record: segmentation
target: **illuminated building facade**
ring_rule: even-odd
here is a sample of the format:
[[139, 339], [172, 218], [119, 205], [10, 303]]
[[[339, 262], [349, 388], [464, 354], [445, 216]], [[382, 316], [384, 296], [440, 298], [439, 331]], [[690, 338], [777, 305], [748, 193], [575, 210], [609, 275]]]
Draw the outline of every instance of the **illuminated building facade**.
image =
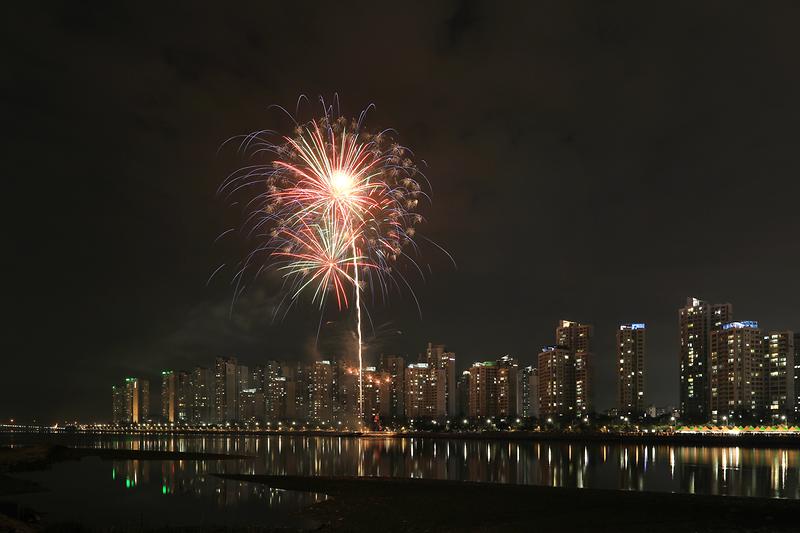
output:
[[138, 378], [128, 378], [126, 381], [128, 391], [130, 420], [133, 423], [143, 423], [149, 420], [150, 416], [150, 395], [149, 380]]
[[528, 366], [519, 370], [519, 404], [518, 413], [525, 418], [539, 418], [538, 375], [537, 368], [533, 366]]
[[456, 411], [457, 398], [455, 390], [456, 384], [455, 353], [447, 351], [445, 345], [439, 344], [433, 344], [429, 342], [426, 350], [427, 362], [431, 368], [439, 369], [443, 370], [445, 379], [444, 384], [446, 412], [446, 416], [453, 416]]
[[240, 393], [240, 421], [247, 423], [255, 423], [262, 424], [266, 422], [266, 405], [264, 393], [256, 388], [243, 389]]
[[328, 360], [316, 361], [312, 366], [312, 371], [310, 383], [310, 403], [309, 416], [310, 420], [318, 424], [333, 424], [335, 409], [334, 407], [336, 394], [334, 392], [338, 385], [335, 374], [335, 366]]
[[161, 371], [162, 384], [161, 382], [161, 413], [162, 421], [169, 423], [175, 423], [177, 416], [177, 377], [175, 371]]
[[[346, 425], [358, 423], [359, 413], [359, 390], [358, 367], [354, 362], [341, 361], [338, 369], [338, 382], [337, 411], [336, 419]], [[366, 376], [366, 367], [365, 369], [364, 392], [364, 414], [368, 419]]]
[[794, 332], [794, 390], [795, 394], [794, 409], [794, 421], [800, 421], [800, 332]]
[[471, 377], [471, 372], [468, 370], [462, 372], [458, 379], [456, 388], [458, 400], [457, 401], [457, 416], [462, 417], [469, 417], [469, 400]]
[[267, 364], [259, 364], [251, 367], [250, 368], [249, 388], [254, 388], [262, 392], [265, 390], [266, 386]]
[[238, 362], [235, 357], [217, 357], [215, 362], [214, 391], [214, 401], [215, 423], [226, 423], [238, 420], [239, 381]]
[[715, 422], [724, 422], [738, 420], [742, 416], [754, 416], [764, 409], [765, 401], [765, 383], [763, 369], [764, 361], [761, 332], [757, 323], [752, 321], [726, 323], [719, 328], [713, 329], [710, 334], [710, 409], [711, 419]]
[[280, 420], [285, 417], [286, 405], [286, 379], [282, 374], [282, 366], [280, 362], [276, 361], [269, 361], [265, 364], [256, 366], [254, 371], [251, 386], [262, 392], [265, 398], [265, 420], [274, 422]]
[[212, 423], [214, 419], [214, 373], [207, 367], [198, 366], [194, 368], [190, 375], [190, 413], [189, 418], [192, 423]]
[[161, 421], [168, 423], [185, 423], [191, 421], [191, 415], [193, 395], [191, 378], [190, 374], [184, 371], [175, 371], [169, 370], [161, 372]]
[[683, 418], [689, 421], [707, 422], [710, 418], [710, 370], [710, 334], [732, 319], [732, 304], [713, 304], [693, 298], [688, 298], [686, 306], [679, 310], [680, 349], [680, 408]]
[[116, 424], [127, 422], [126, 394], [127, 390], [125, 386], [114, 385], [116, 386], [112, 386], [112, 421]]
[[240, 363], [237, 363], [236, 374], [237, 376], [238, 386], [240, 390], [251, 388], [250, 384], [253, 377], [249, 367]]
[[468, 416], [473, 419], [516, 416], [518, 412], [518, 365], [515, 359], [509, 356], [505, 356], [496, 361], [475, 362], [469, 370], [468, 384], [469, 389], [468, 400]]
[[796, 351], [795, 340], [796, 334], [791, 331], [774, 331], [766, 335], [763, 341], [766, 387], [766, 407], [773, 421], [778, 422], [791, 418], [795, 410], [796, 392], [795, 388], [796, 382], [795, 370], [797, 362], [795, 358]]
[[311, 388], [311, 378], [313, 366], [302, 363], [283, 363], [281, 372], [284, 378], [285, 396], [285, 409], [284, 418], [299, 421], [304, 421], [309, 420]]
[[498, 415], [498, 366], [496, 362], [490, 361], [474, 363], [469, 370], [470, 374], [469, 385], [469, 405], [468, 416], [473, 419], [484, 418], [491, 418]]
[[136, 424], [143, 423], [149, 420], [149, 406], [150, 402], [149, 387], [149, 381], [144, 379], [131, 377], [125, 379], [123, 385], [112, 386], [112, 418], [115, 423], [132, 423]]
[[366, 367], [364, 370], [364, 416], [367, 421], [389, 420], [391, 417], [391, 401], [392, 379], [389, 372], [379, 371], [374, 367]]
[[408, 366], [405, 371], [405, 377], [406, 397], [405, 401], [406, 417], [410, 419], [419, 418], [437, 419], [445, 417], [446, 409], [444, 382], [446, 378], [444, 370], [439, 368], [431, 368], [428, 363], [416, 363]]
[[576, 407], [575, 367], [573, 351], [563, 346], [547, 346], [542, 349], [538, 356], [537, 370], [538, 374], [538, 388], [540, 417], [545, 418], [553, 417], [574, 418], [577, 412]]
[[176, 371], [176, 417], [178, 422], [183, 423], [189, 422], [191, 417], [192, 403], [193, 394], [191, 380], [191, 374], [186, 371]]
[[515, 359], [508, 355], [500, 358], [497, 362], [497, 415], [503, 417], [513, 417], [518, 415], [518, 398], [519, 394], [518, 387], [518, 364]]
[[574, 372], [575, 406], [577, 415], [584, 416], [592, 411], [593, 359], [592, 345], [593, 329], [591, 325], [581, 324], [574, 321], [561, 320], [556, 329], [556, 345], [566, 349], [570, 351], [575, 368]]
[[235, 421], [243, 420], [242, 415], [241, 395], [243, 391], [251, 388], [250, 385], [251, 376], [249, 367], [241, 364], [237, 362], [236, 369], [236, 412]]
[[617, 333], [618, 387], [618, 411], [620, 415], [639, 416], [645, 412], [646, 405], [645, 400], [645, 380], [644, 365], [646, 349], [646, 325], [641, 323], [621, 325]]
[[405, 362], [403, 357], [399, 356], [388, 355], [381, 358], [381, 369], [386, 372], [391, 376], [390, 406], [390, 417], [394, 419], [402, 419], [405, 415]]

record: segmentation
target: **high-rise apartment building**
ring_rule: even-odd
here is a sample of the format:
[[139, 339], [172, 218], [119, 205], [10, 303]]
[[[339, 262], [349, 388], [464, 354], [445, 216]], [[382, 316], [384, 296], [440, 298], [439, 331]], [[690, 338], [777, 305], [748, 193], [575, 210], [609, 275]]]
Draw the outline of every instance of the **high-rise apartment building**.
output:
[[794, 389], [795, 393], [794, 410], [794, 421], [800, 421], [800, 332], [794, 332]]
[[310, 412], [311, 382], [312, 366], [302, 363], [283, 363], [281, 370], [282, 376], [284, 377], [285, 401], [285, 410], [284, 417], [289, 420], [304, 421], [309, 420]]
[[445, 370], [438, 368], [431, 368], [428, 363], [417, 363], [407, 366], [405, 373], [405, 379], [406, 397], [405, 401], [406, 417], [410, 419], [419, 418], [430, 418], [437, 419], [445, 417], [446, 412], [445, 391]]
[[168, 423], [175, 423], [177, 415], [177, 377], [174, 371], [161, 371], [162, 382], [161, 385], [161, 413], [162, 421]]
[[593, 355], [592, 348], [593, 326], [566, 320], [561, 320], [556, 329], [556, 344], [570, 351], [574, 364], [575, 407], [577, 415], [584, 416], [592, 411], [593, 385]]
[[473, 419], [498, 417], [509, 417], [517, 415], [518, 382], [518, 365], [515, 359], [509, 356], [505, 356], [496, 361], [475, 362], [469, 370], [469, 377], [468, 416]]
[[130, 402], [130, 420], [134, 423], [143, 423], [149, 421], [150, 417], [150, 401], [149, 380], [138, 378], [128, 378], [127, 383]]
[[646, 408], [645, 397], [645, 383], [644, 366], [646, 347], [646, 327], [644, 323], [622, 324], [617, 333], [618, 387], [618, 411], [620, 415], [638, 416], [643, 414]]
[[221, 423], [232, 422], [238, 420], [238, 408], [240, 375], [238, 369], [238, 360], [234, 357], [217, 357], [215, 361], [215, 386], [214, 395], [215, 423]]
[[252, 375], [249, 367], [243, 364], [237, 363], [236, 373], [239, 390], [242, 390], [252, 388], [251, 383]]
[[240, 364], [237, 364], [236, 369], [236, 415], [235, 420], [243, 420], [242, 411], [242, 392], [251, 388], [250, 384], [251, 376], [250, 370], [248, 366]]
[[149, 381], [144, 379], [131, 377], [125, 379], [124, 384], [120, 386], [116, 386], [112, 388], [113, 411], [113, 416], [115, 423], [132, 423], [136, 424], [143, 423], [149, 420], [149, 407], [150, 403], [149, 388]]
[[538, 377], [539, 412], [541, 418], [557, 417], [574, 418], [577, 412], [576, 407], [575, 367], [574, 355], [571, 349], [560, 346], [547, 346], [542, 349], [538, 356], [538, 363], [537, 367]]
[[456, 383], [455, 354], [454, 352], [447, 351], [445, 345], [439, 344], [434, 344], [429, 342], [426, 350], [427, 362], [430, 367], [443, 370], [445, 378], [444, 386], [445, 394], [446, 416], [453, 416], [456, 411], [456, 406], [457, 400], [455, 390]]
[[265, 393], [265, 414], [267, 422], [272, 423], [288, 418], [287, 413], [289, 409], [288, 403], [287, 380], [285, 376], [276, 376], [270, 382], [268, 389]]
[[518, 411], [517, 407], [519, 391], [518, 390], [518, 364], [516, 360], [510, 356], [507, 355], [500, 358], [497, 362], [498, 367], [497, 374], [497, 415], [503, 417], [513, 417], [518, 415]]
[[176, 420], [181, 423], [186, 423], [190, 421], [193, 395], [191, 380], [191, 373], [184, 371], [176, 371]]
[[199, 366], [194, 368], [189, 377], [190, 383], [190, 399], [189, 418], [192, 423], [212, 423], [214, 420], [214, 405], [215, 377], [213, 372], [208, 368]]
[[710, 406], [710, 333], [732, 320], [732, 304], [713, 304], [693, 298], [688, 298], [686, 306], [679, 310], [680, 347], [680, 407], [682, 415], [688, 421], [706, 422], [710, 419], [709, 404]]
[[493, 361], [475, 362], [469, 370], [470, 374], [469, 383], [469, 407], [468, 414], [471, 419], [487, 418], [492, 418], [498, 415], [498, 366], [496, 362]]
[[335, 366], [328, 360], [317, 361], [312, 365], [312, 369], [310, 395], [310, 420], [318, 424], [332, 424], [334, 421], [335, 405], [335, 399], [338, 394], [334, 392], [338, 385], [336, 378]]
[[126, 378], [123, 384], [112, 387], [112, 418], [114, 423], [126, 424], [133, 423], [143, 423], [149, 420], [149, 406], [150, 402], [149, 391], [149, 381], [141, 378]]
[[399, 419], [405, 417], [405, 362], [403, 357], [388, 355], [381, 358], [381, 369], [389, 374], [391, 378], [390, 403], [390, 417], [394, 419]]
[[118, 424], [127, 422], [127, 411], [126, 398], [127, 388], [124, 386], [116, 385], [112, 387], [112, 417], [113, 423]]
[[391, 376], [389, 372], [379, 371], [374, 367], [366, 367], [364, 370], [364, 416], [367, 421], [387, 421], [391, 416]]
[[468, 370], [462, 372], [457, 381], [457, 385], [456, 387], [458, 400], [457, 405], [457, 416], [462, 417], [469, 417], [469, 400], [470, 394], [471, 372]]
[[524, 418], [538, 418], [539, 414], [538, 379], [537, 368], [533, 366], [528, 366], [519, 370], [519, 403], [518, 413]]
[[762, 411], [765, 404], [765, 383], [763, 371], [764, 356], [761, 332], [757, 323], [752, 321], [726, 323], [711, 331], [709, 344], [710, 356], [710, 417], [715, 422], [738, 421], [742, 417], [750, 417]]
[[286, 404], [286, 380], [282, 373], [282, 366], [280, 362], [276, 361], [268, 361], [267, 363], [256, 367], [252, 373], [251, 387], [255, 388], [264, 394], [265, 402], [265, 417], [267, 421], [274, 422], [281, 420], [285, 416]]
[[[337, 420], [347, 425], [357, 424], [359, 419], [360, 406], [359, 405], [359, 382], [358, 367], [356, 364], [345, 361], [341, 361], [338, 370], [338, 394], [336, 399], [337, 403]], [[365, 367], [364, 392], [365, 399], [364, 412], [365, 418], [368, 418], [366, 383], [366, 373], [367, 369]]]
[[777, 422], [792, 418], [795, 409], [796, 393], [795, 389], [796, 381], [795, 369], [797, 363], [795, 359], [796, 350], [795, 339], [796, 335], [791, 331], [774, 331], [766, 335], [763, 341], [766, 387], [766, 408], [772, 419]]
[[267, 376], [267, 364], [261, 364], [250, 367], [250, 377], [248, 381], [249, 388], [254, 388], [260, 392], [264, 392], [266, 388]]
[[240, 421], [250, 424], [254, 423], [261, 424], [266, 422], [266, 405], [264, 393], [256, 388], [248, 388], [240, 391], [239, 407], [240, 411]]

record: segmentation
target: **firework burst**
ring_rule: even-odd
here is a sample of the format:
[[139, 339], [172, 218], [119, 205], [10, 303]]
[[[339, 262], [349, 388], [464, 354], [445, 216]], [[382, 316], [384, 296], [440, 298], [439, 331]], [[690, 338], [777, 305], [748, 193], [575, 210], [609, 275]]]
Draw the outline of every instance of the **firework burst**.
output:
[[[232, 198], [244, 197], [246, 215], [243, 230], [255, 243], [234, 277], [238, 291], [246, 276], [272, 268], [281, 273], [285, 282], [288, 307], [305, 292], [323, 309], [332, 296], [341, 311], [355, 302], [359, 343], [358, 357], [361, 370], [361, 292], [366, 291], [384, 300], [392, 288], [412, 288], [407, 280], [393, 265], [403, 256], [422, 273], [404, 249], [414, 248], [415, 226], [423, 220], [417, 209], [421, 200], [428, 199], [419, 182], [425, 178], [414, 162], [411, 151], [397, 143], [392, 130], [370, 132], [363, 126], [366, 110], [356, 119], [351, 120], [337, 114], [323, 103], [324, 115], [303, 123], [295, 121], [292, 135], [280, 135], [273, 131], [259, 131], [240, 138], [240, 148], [258, 163], [234, 171], [221, 185], [220, 192]], [[359, 404], [363, 410], [363, 380], [359, 379]]]
[[285, 226], [280, 229], [282, 239], [292, 244], [281, 250], [274, 251], [271, 255], [275, 260], [276, 269], [286, 278], [294, 278], [291, 284], [293, 292], [289, 295], [293, 299], [306, 290], [312, 291], [312, 302], [319, 302], [320, 308], [324, 304], [326, 292], [334, 292], [339, 308], [348, 307], [348, 291], [346, 285], [354, 287], [358, 284], [354, 277], [358, 269], [377, 268], [377, 266], [366, 261], [367, 257], [356, 255], [358, 250], [353, 248], [350, 232], [336, 228], [336, 218], [325, 216], [323, 225], [317, 224], [311, 226], [304, 220], [299, 223], [299, 227]]

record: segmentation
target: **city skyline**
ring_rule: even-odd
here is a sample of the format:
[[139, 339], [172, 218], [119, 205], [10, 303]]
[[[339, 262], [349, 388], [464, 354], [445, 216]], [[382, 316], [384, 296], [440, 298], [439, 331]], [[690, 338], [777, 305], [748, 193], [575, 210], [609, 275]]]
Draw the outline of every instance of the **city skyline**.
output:
[[[356, 394], [358, 379], [358, 361], [354, 353], [342, 352], [314, 362], [266, 361], [249, 368], [234, 357], [215, 357], [213, 384], [201, 380], [201, 418], [194, 411], [194, 387], [205, 367], [179, 371], [161, 371], [161, 422], [206, 423], [300, 421], [332, 426], [344, 422], [348, 427], [361, 420], [379, 427], [417, 418], [441, 421], [531, 417], [550, 422], [590, 421], [599, 413], [611, 413], [633, 420], [655, 411], [674, 413], [672, 418], [691, 423], [720, 423], [737, 420], [795, 421], [800, 410], [800, 332], [762, 329], [756, 320], [735, 321], [733, 304], [713, 304], [690, 296], [678, 311], [680, 334], [676, 340], [680, 355], [679, 404], [657, 406], [649, 397], [646, 382], [648, 364], [647, 323], [620, 324], [616, 334], [617, 403], [610, 409], [598, 409], [595, 402], [596, 387], [595, 332], [593, 325], [561, 319], [556, 324], [554, 342], [541, 348], [532, 367], [510, 354], [468, 364], [468, 369], [458, 373], [459, 361], [450, 346], [430, 342], [416, 358], [407, 354], [383, 354], [365, 370], [366, 407], [363, 419], [358, 416]], [[135, 385], [142, 379], [126, 378], [124, 384], [112, 387], [113, 422], [139, 422]], [[208, 411], [206, 389], [214, 387], [214, 410]], [[120, 394], [127, 394], [124, 408]]]
[[[623, 330], [639, 329], [646, 330], [648, 336], [645, 367], [653, 364], [652, 355], [648, 353], [650, 349], [650, 328], [647, 324], [638, 322], [617, 325], [611, 337], [615, 337], [612, 357], [602, 353], [594, 353], [594, 347], [598, 344], [603, 346], [602, 337], [598, 340], [594, 332], [594, 325], [590, 323], [584, 325], [579, 322], [561, 319], [555, 323], [556, 332], [555, 336], [557, 341], [569, 343], [568, 338], [562, 331], [569, 330], [573, 327], [586, 327], [591, 339], [591, 359], [594, 366], [591, 373], [593, 387], [599, 389], [591, 393], [591, 399], [597, 405], [590, 410], [596, 413], [606, 412], [610, 410], [622, 410], [620, 402], [620, 393], [619, 369], [615, 366], [620, 355], [618, 351], [619, 333]], [[459, 357], [452, 367], [456, 375], [452, 377], [448, 376], [455, 383], [459, 380], [455, 378], [463, 372], [467, 372], [476, 364], [484, 360], [499, 359], [504, 356], [513, 357], [519, 364], [520, 370], [531, 365], [535, 372], [540, 360], [541, 353], [538, 348], [533, 354], [487, 354], [472, 361]], [[150, 411], [157, 414], [161, 412], [161, 403], [157, 400], [160, 389], [158, 385], [159, 374], [173, 374], [177, 377], [188, 372], [187, 378], [200, 367], [193, 364], [184, 365], [167, 371], [148, 368], [143, 371], [130, 372], [126, 375], [136, 375], [138, 379], [143, 379], [154, 382], [156, 386], [151, 397]], [[685, 380], [679, 380], [672, 383], [673, 395], [674, 400], [669, 398], [665, 401], [659, 401], [659, 395], [653, 395], [650, 391], [651, 384], [663, 383], [662, 376], [652, 377], [645, 372], [643, 383], [647, 394], [644, 407], [652, 406], [681, 408], [681, 398], [684, 393]], [[446, 352], [442, 353], [446, 345], [428, 342], [427, 349], [418, 350], [416, 354], [410, 353], [400, 353], [396, 355], [407, 362], [411, 361], [430, 362], [438, 357], [454, 355]], [[230, 357], [236, 360], [240, 360], [259, 368], [263, 362], [273, 362], [277, 360], [273, 357], [258, 357], [240, 358], [232, 354], [231, 356], [214, 356], [214, 360], [224, 359]], [[67, 417], [60, 419], [66, 421], [73, 419], [81, 421], [88, 420], [102, 421], [108, 418], [106, 410], [100, 408], [97, 415], [79, 415], [71, 418]], [[382, 357], [388, 356], [392, 353], [388, 351], [377, 356], [373, 354], [366, 355], [365, 366], [374, 366], [378, 365]], [[347, 357], [347, 350], [334, 350], [321, 357], [328, 360], [335, 359], [339, 357]], [[708, 305], [713, 309], [715, 304], [707, 304], [705, 300], [701, 300], [693, 297], [686, 297], [687, 306], [696, 305]], [[718, 304], [726, 306], [725, 319], [718, 322], [729, 322], [731, 317], [739, 315], [733, 311], [732, 304]], [[674, 338], [673, 343], [676, 347], [676, 366], [680, 366], [680, 338]], [[764, 333], [780, 332], [785, 331], [772, 328], [767, 324]], [[57, 422], [58, 418], [35, 417], [40, 421]], [[705, 398], [702, 404], [710, 408], [710, 398]], [[276, 359], [281, 363], [287, 362], [292, 363], [295, 359]], [[457, 401], [458, 390], [456, 390], [451, 401]], [[18, 420], [25, 420], [24, 416], [15, 415]], [[613, 378], [609, 381], [606, 376], [613, 373]], [[764, 338], [764, 346], [768, 348], [768, 341]], [[554, 348], [560, 345], [557, 343], [548, 345]], [[547, 343], [542, 341], [541, 346], [548, 347]], [[704, 356], [710, 360], [710, 351]], [[705, 389], [711, 389], [708, 381]], [[711, 421], [713, 417], [709, 416], [707, 420]], [[451, 400], [446, 400], [448, 407]], [[678, 333], [683, 330], [679, 326]], [[314, 361], [306, 360], [307, 364]], [[701, 415], [697, 420], [703, 420]], [[448, 348], [455, 345], [448, 344]], [[686, 420], [693, 420], [691, 416]], [[679, 317], [678, 324], [682, 323]], [[537, 404], [536, 411], [540, 410]], [[712, 340], [709, 335], [708, 342]], [[448, 388], [447, 398], [450, 393]], [[211, 400], [213, 404], [213, 392]], [[301, 363], [302, 359], [296, 362]]]

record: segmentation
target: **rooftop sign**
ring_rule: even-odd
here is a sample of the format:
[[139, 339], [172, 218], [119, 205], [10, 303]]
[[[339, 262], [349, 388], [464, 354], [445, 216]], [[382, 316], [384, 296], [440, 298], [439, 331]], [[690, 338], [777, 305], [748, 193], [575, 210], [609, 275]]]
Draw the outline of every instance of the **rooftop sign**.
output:
[[724, 330], [749, 328], [758, 329], [759, 325], [757, 321], [741, 321], [737, 322], [725, 323], [722, 327]]

